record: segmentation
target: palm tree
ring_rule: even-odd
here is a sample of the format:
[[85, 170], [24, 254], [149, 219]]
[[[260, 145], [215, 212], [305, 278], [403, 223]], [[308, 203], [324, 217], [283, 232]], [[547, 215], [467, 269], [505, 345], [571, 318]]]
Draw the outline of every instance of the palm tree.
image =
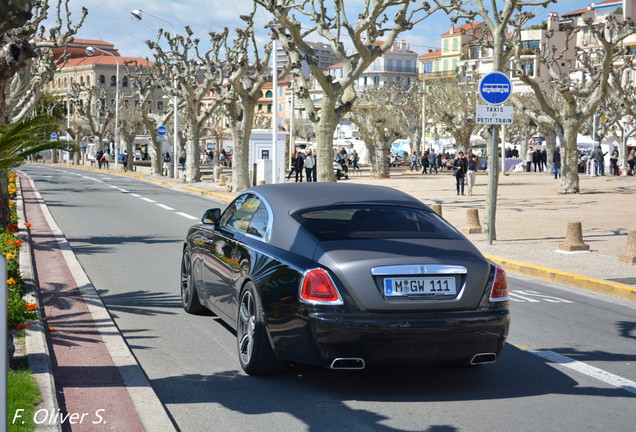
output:
[[9, 209], [8, 182], [7, 171], [21, 165], [26, 157], [45, 150], [69, 150], [71, 146], [69, 143], [60, 141], [49, 141], [50, 132], [57, 130], [54, 117], [46, 115], [38, 115], [28, 120], [17, 123], [0, 125], [0, 226], [5, 226], [9, 224], [10, 213]]

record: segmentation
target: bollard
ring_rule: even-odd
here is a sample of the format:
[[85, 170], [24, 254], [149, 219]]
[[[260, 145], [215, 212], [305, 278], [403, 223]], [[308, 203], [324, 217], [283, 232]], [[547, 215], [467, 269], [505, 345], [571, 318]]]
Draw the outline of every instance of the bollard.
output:
[[636, 230], [633, 230], [628, 233], [627, 245], [627, 249], [626, 253], [620, 256], [620, 261], [635, 264], [636, 262]]
[[568, 223], [565, 242], [560, 244], [559, 247], [560, 250], [569, 251], [589, 251], [590, 247], [583, 242], [582, 233], [582, 227], [580, 221], [570, 221]]
[[478, 233], [482, 233], [482, 228], [479, 221], [478, 209], [472, 208], [467, 210], [467, 225], [462, 231], [469, 234]]
[[432, 204], [431, 209], [441, 217], [443, 217], [442, 214], [442, 205], [440, 204]]
[[221, 186], [226, 186], [226, 176], [223, 174], [222, 173], [219, 177], [219, 181], [218, 185]]

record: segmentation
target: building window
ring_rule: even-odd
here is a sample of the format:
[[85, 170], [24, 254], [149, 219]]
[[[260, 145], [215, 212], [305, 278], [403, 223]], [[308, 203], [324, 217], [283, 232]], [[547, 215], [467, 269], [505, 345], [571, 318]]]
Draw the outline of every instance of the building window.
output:
[[111, 75], [110, 85], [111, 87], [115, 87], [116, 85], [116, 77], [114, 74], [112, 77]]
[[402, 61], [401, 59], [397, 59], [396, 62], [396, 70], [399, 72], [403, 72], [402, 65]]
[[159, 112], [163, 111], [164, 107], [163, 101], [157, 101], [157, 109]]
[[[265, 94], [265, 98], [272, 98], [273, 96], [273, 95], [272, 91], [268, 90]], [[270, 110], [267, 112], [271, 112], [271, 108]]]
[[268, 104], [267, 107], [267, 112], [270, 113], [272, 112], [272, 104]]
[[389, 71], [393, 71], [393, 60], [391, 59], [387, 59], [386, 62], [386, 70]]
[[374, 81], [374, 85], [376, 88], [380, 86], [380, 77], [378, 76], [374, 76], [373, 79]]
[[104, 85], [105, 85], [105, 76], [102, 74], [101, 76], [100, 74], [98, 80], [99, 84]]
[[260, 104], [258, 106], [258, 112], [261, 112], [263, 110], [263, 106], [264, 105]]
[[128, 77], [126, 76], [124, 76], [122, 80], [122, 87], [128, 87]]
[[459, 47], [458, 42], [459, 42], [458, 38], [454, 38], [453, 41], [453, 51], [457, 51]]

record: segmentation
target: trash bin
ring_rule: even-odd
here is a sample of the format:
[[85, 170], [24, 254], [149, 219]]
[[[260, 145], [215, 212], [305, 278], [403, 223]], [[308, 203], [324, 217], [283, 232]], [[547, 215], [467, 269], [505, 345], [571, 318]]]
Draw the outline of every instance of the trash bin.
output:
[[169, 178], [174, 178], [174, 162], [170, 162], [168, 165], [168, 174]]

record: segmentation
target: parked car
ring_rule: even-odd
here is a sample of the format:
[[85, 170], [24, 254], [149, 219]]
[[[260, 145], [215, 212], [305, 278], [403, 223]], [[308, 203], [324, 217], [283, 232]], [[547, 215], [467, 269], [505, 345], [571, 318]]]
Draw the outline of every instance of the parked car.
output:
[[332, 183], [290, 183], [257, 186], [243, 192], [222, 212], [217, 208], [206, 211], [200, 224], [191, 227], [184, 242], [181, 269], [181, 296], [184, 309], [191, 313], [202, 313], [207, 307], [236, 330], [240, 365], [249, 374], [269, 374], [281, 371], [291, 362], [328, 366], [333, 369], [363, 369], [366, 365], [383, 364], [398, 367], [408, 364], [458, 362], [476, 365], [494, 362], [500, 354], [507, 336], [510, 321], [507, 278], [503, 270], [488, 261], [462, 234], [420, 201], [411, 196], [391, 188], [367, 185]]

